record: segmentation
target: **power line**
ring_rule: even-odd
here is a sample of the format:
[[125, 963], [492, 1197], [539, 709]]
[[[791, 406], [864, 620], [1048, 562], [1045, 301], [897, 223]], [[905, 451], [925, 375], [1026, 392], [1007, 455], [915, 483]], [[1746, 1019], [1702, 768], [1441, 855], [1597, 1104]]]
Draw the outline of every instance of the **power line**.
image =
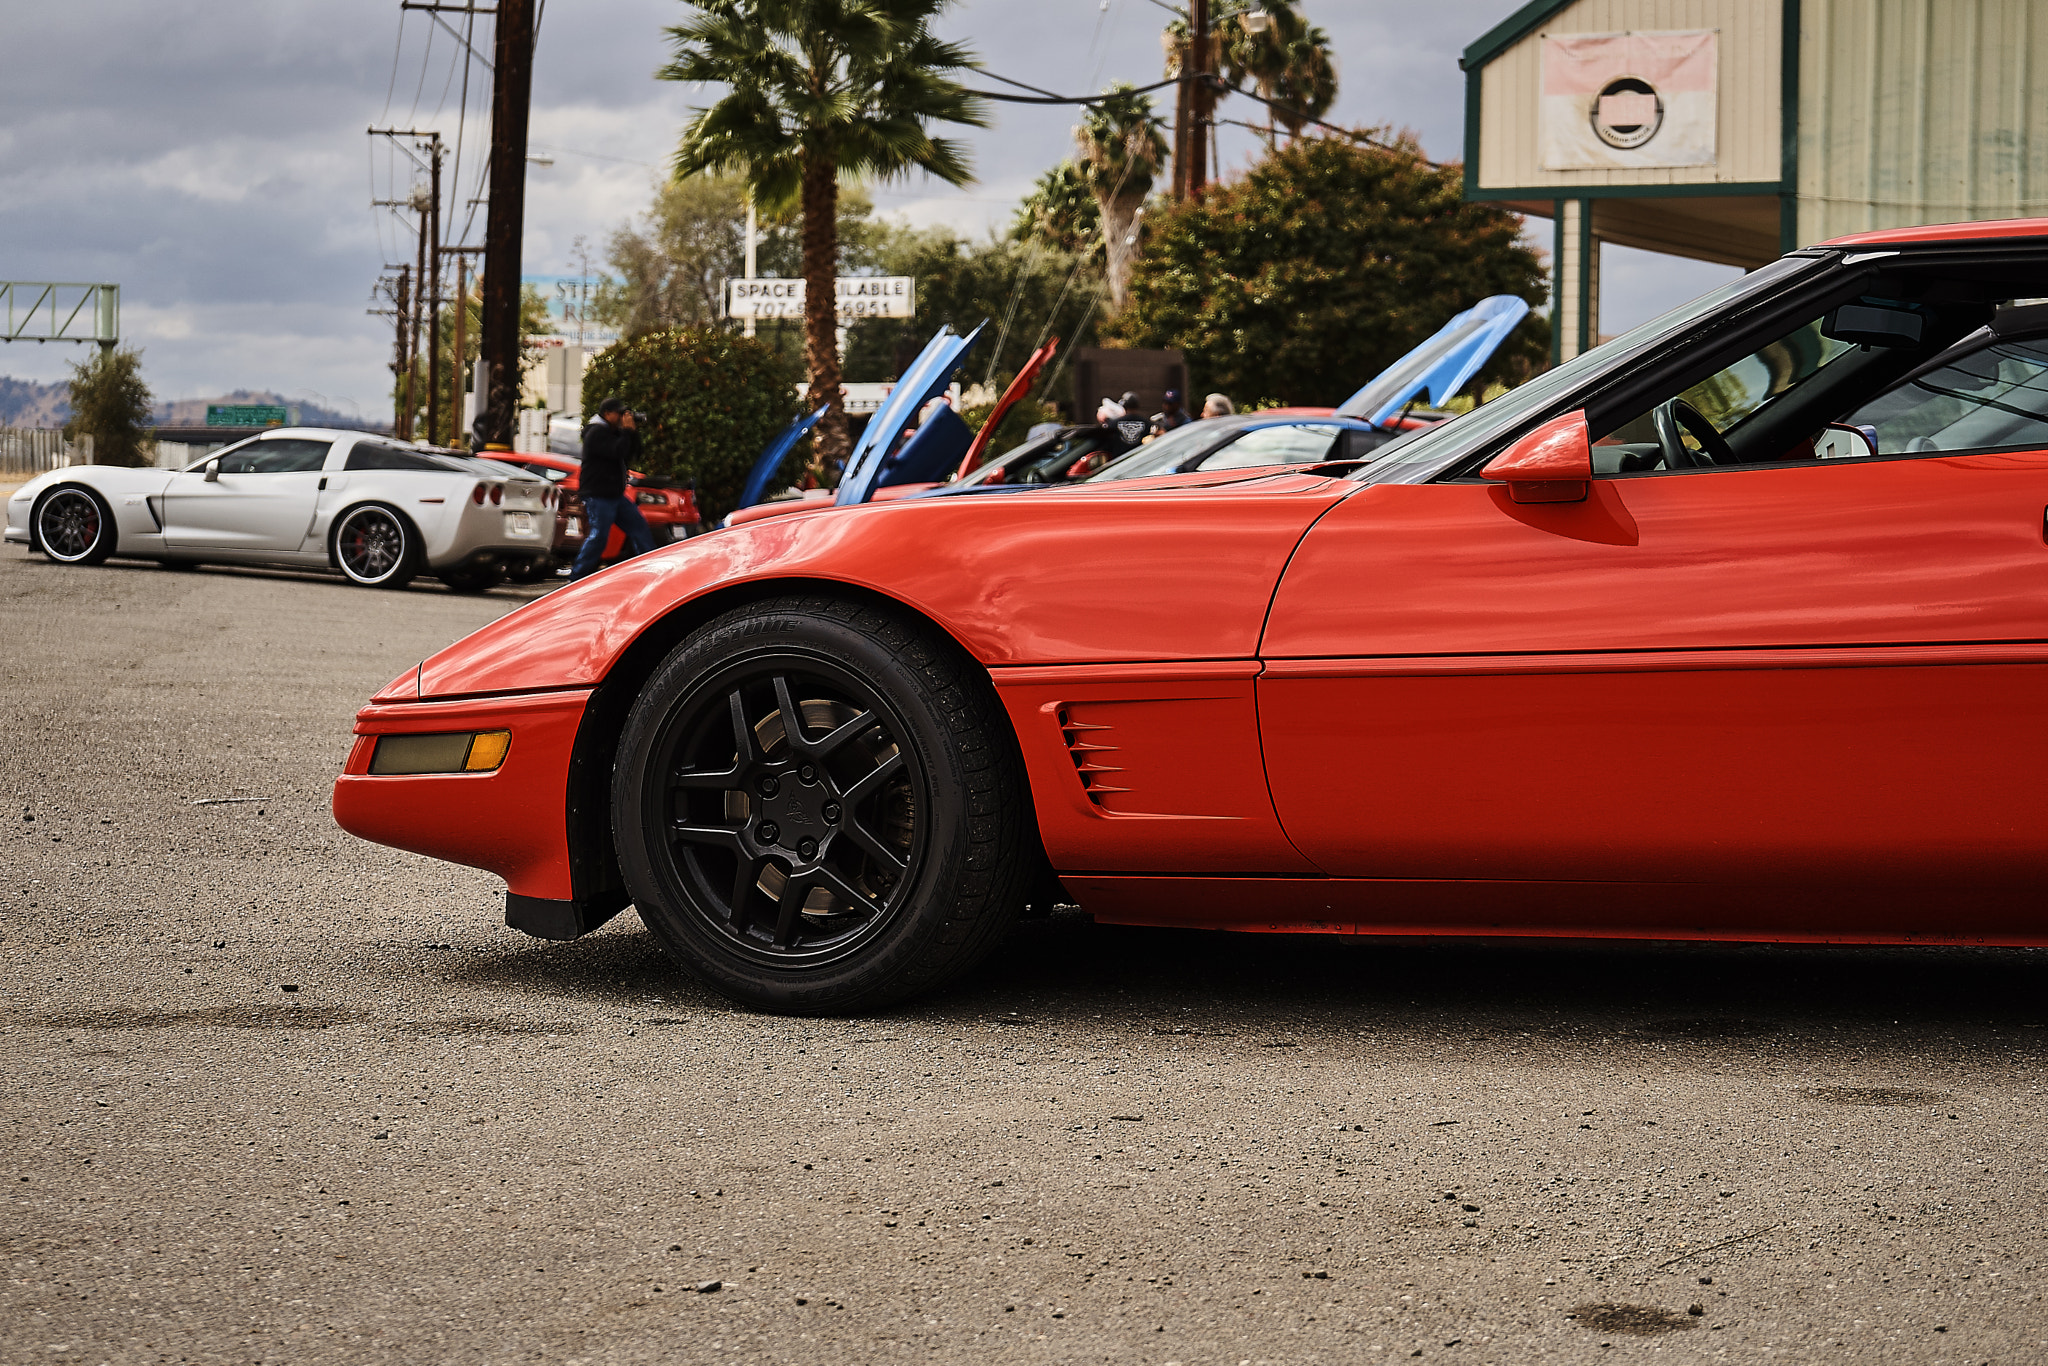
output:
[[1190, 78], [1185, 76], [1168, 78], [1150, 85], [1098, 95], [1073, 97], [1058, 95], [984, 70], [983, 75], [991, 79], [1026, 90], [1038, 91], [1035, 96], [1024, 96], [998, 92], [964, 88], [964, 93], [998, 101], [1031, 104], [1077, 105], [1092, 105], [1134, 94], [1148, 93]]

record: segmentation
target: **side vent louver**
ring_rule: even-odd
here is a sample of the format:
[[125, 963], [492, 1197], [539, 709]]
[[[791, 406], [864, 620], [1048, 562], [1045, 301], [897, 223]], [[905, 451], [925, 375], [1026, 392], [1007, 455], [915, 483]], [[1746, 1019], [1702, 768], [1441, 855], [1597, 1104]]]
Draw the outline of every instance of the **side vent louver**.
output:
[[1064, 740], [1087, 796], [1098, 807], [1103, 806], [1107, 798], [1130, 791], [1127, 787], [1114, 785], [1113, 778], [1124, 771], [1121, 767], [1105, 761], [1117, 752], [1118, 746], [1107, 742], [1112, 727], [1087, 722], [1076, 718], [1070, 708], [1063, 707], [1056, 713]]

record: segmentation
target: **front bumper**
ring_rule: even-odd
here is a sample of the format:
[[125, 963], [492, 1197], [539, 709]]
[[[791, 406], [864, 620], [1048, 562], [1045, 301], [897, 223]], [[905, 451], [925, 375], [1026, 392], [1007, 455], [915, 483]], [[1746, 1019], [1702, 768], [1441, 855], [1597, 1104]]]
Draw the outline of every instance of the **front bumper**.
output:
[[[356, 739], [331, 799], [335, 819], [345, 829], [363, 839], [490, 871], [504, 878], [514, 898], [574, 904], [567, 812], [568, 775], [576, 738], [591, 692], [580, 690], [430, 702], [372, 703], [357, 713]], [[490, 772], [371, 777], [368, 768], [379, 735], [506, 730], [513, 736], [502, 765]]]

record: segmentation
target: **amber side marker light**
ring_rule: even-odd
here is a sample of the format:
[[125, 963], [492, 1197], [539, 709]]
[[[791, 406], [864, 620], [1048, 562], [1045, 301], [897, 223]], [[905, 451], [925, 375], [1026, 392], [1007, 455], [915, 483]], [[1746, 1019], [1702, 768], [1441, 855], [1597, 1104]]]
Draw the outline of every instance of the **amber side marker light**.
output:
[[412, 775], [494, 771], [501, 766], [510, 748], [510, 731], [388, 735], [379, 737], [367, 772], [376, 776]]

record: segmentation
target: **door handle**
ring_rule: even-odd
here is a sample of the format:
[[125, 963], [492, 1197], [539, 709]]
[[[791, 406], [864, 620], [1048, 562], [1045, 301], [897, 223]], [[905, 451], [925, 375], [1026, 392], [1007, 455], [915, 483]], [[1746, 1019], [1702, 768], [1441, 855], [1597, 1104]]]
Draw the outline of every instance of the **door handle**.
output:
[[328, 485], [327, 478], [323, 476], [318, 482], [317, 489], [323, 491], [327, 489]]

